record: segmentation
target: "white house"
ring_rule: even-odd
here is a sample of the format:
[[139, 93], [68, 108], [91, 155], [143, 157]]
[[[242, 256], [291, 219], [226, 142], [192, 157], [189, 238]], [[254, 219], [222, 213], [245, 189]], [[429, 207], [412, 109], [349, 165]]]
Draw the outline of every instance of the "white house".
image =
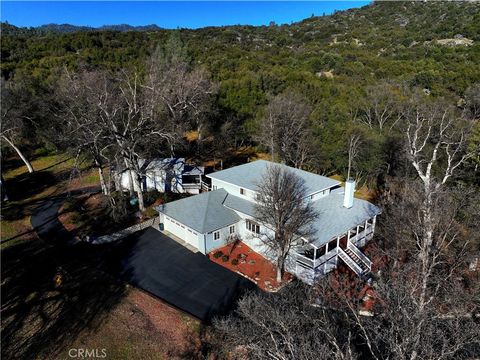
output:
[[[340, 260], [361, 277], [371, 270], [371, 260], [360, 250], [373, 236], [376, 218], [380, 212], [379, 208], [365, 200], [354, 198], [355, 185], [354, 181], [347, 181], [344, 189], [338, 181], [298, 169], [288, 168], [304, 180], [308, 193], [305, 200], [310, 201], [319, 214], [318, 220], [314, 223], [315, 235], [308, 239], [303, 239], [291, 250], [287, 263], [287, 270], [306, 282], [310, 283], [334, 269]], [[260, 235], [268, 231], [255, 221], [254, 207], [256, 200], [256, 186], [264, 175], [270, 162], [259, 160], [206, 175], [211, 179], [211, 191], [162, 205], [157, 208], [160, 215], [160, 220], [166, 230], [190, 244], [205, 254], [225, 244], [230, 236], [236, 236], [256, 251], [273, 260], [272, 255], [262, 242]]]
[[[141, 184], [143, 192], [156, 189], [161, 192], [171, 192], [182, 193], [199, 194], [201, 189], [202, 178], [204, 171], [203, 167], [186, 164], [184, 158], [166, 158], [162, 159], [155, 159], [148, 161], [140, 158], [139, 163], [142, 173], [142, 180]], [[126, 191], [130, 189], [130, 182], [129, 169], [116, 174], [117, 182], [122, 189]]]

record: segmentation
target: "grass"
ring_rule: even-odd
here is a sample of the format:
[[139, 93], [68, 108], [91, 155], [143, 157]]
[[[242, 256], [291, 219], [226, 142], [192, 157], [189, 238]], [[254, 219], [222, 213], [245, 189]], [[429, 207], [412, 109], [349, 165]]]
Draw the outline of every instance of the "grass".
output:
[[[94, 349], [106, 349], [107, 359], [147, 359], [200, 358], [202, 326], [198, 321], [144, 293], [119, 281], [103, 269], [102, 250], [81, 245], [74, 248], [54, 246], [36, 237], [30, 222], [31, 214], [40, 203], [51, 196], [61, 194], [68, 190], [97, 184], [98, 172], [83, 163], [81, 178], [70, 181], [70, 173], [74, 162], [67, 155], [38, 153], [33, 163], [36, 173], [28, 174], [26, 167], [14, 159], [3, 168], [10, 200], [2, 203], [2, 219], [0, 224], [2, 261], [2, 358], [66, 359], [70, 357], [68, 351], [73, 348]], [[63, 204], [66, 211], [75, 213], [79, 199], [75, 197]], [[84, 200], [98, 211], [97, 199], [93, 196]], [[55, 287], [54, 278], [60, 273], [64, 277], [60, 287]]]
[[[373, 200], [375, 196], [375, 191], [370, 189], [365, 185], [363, 185], [363, 186], [355, 190], [355, 197], [361, 199], [369, 201]], [[335, 175], [330, 176], [330, 178], [341, 182], [341, 186], [345, 186], [345, 182], [343, 176], [339, 174], [335, 174]]]
[[[15, 158], [5, 159], [3, 165], [6, 169], [3, 174], [10, 201], [2, 202], [2, 218], [0, 222], [0, 229], [1, 249], [35, 238], [30, 222], [30, 216], [40, 201], [49, 197], [63, 193], [67, 188], [71, 189], [98, 184], [98, 173], [93, 169], [89, 169], [89, 165], [86, 161], [80, 165], [81, 175], [80, 179], [71, 179], [71, 171], [74, 165], [74, 160], [65, 153], [48, 154], [43, 151], [35, 151], [35, 157], [31, 162], [35, 172], [29, 175], [27, 168]], [[8, 167], [13, 164], [18, 166]]]

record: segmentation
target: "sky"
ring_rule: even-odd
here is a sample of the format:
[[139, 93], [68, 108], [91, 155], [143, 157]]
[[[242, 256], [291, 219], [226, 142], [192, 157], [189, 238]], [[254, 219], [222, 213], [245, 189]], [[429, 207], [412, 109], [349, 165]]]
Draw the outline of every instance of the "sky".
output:
[[11, 1], [1, 0], [1, 20], [17, 26], [37, 26], [51, 23], [80, 25], [97, 27], [104, 25], [120, 24], [139, 25], [155, 24], [164, 28], [196, 28], [208, 26], [237, 25], [268, 25], [270, 21], [274, 21], [278, 24], [291, 23], [315, 15], [329, 14], [336, 10], [340, 10], [367, 5], [369, 1], [272, 1], [257, 2], [252, 1], [120, 1]]

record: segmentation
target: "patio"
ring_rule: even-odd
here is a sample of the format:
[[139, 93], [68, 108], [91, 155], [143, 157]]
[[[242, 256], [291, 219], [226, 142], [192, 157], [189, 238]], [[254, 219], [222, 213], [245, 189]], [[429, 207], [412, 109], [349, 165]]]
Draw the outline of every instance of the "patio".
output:
[[210, 260], [222, 266], [247, 278], [256, 284], [263, 290], [271, 292], [277, 291], [283, 284], [292, 280], [295, 277], [289, 273], [285, 273], [281, 285], [276, 280], [276, 268], [272, 263], [256, 252], [244, 243], [240, 241], [217, 249], [207, 254]]

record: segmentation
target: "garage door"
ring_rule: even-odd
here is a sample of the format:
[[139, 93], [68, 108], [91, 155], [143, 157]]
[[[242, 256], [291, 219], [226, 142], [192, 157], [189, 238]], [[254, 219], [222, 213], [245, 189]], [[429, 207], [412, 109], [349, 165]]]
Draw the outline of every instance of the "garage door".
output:
[[198, 236], [193, 232], [188, 231], [186, 227], [180, 223], [171, 218], [165, 216], [165, 229], [173, 234], [198, 249]]

